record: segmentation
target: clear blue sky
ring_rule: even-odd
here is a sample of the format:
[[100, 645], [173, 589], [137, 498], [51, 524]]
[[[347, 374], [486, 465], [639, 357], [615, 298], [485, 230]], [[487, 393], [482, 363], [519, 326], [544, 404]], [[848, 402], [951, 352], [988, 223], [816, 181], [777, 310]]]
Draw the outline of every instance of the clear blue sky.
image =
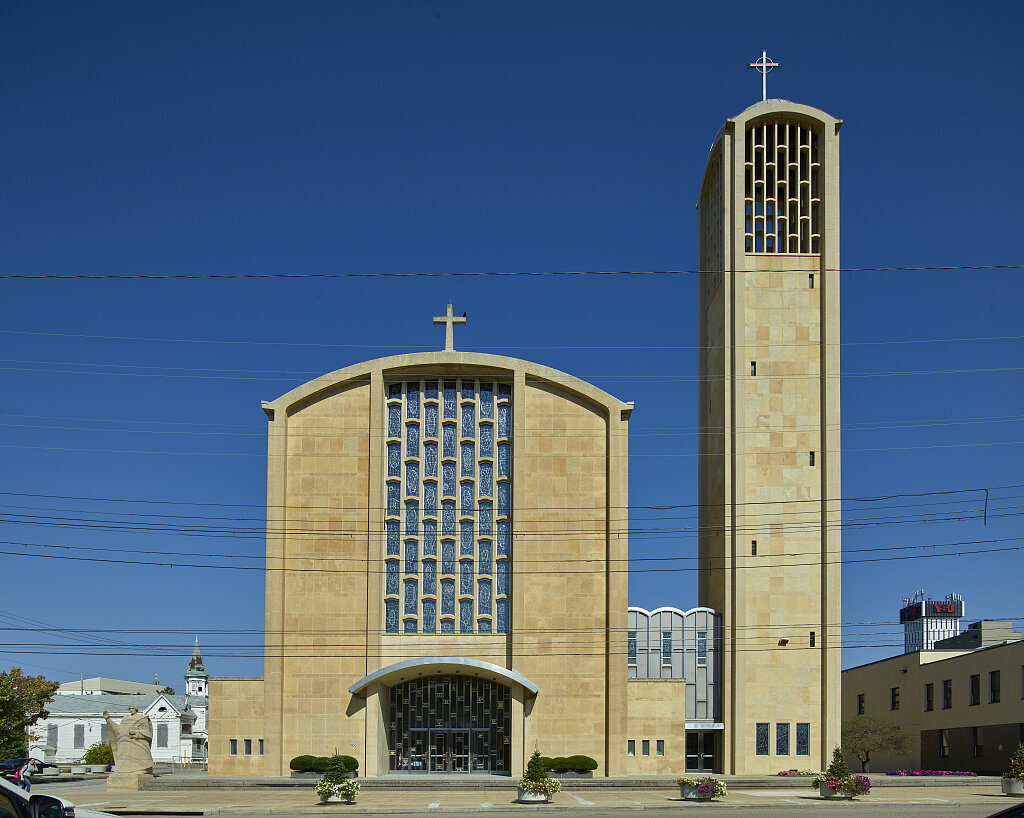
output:
[[[0, 663], [61, 680], [99, 675], [180, 685], [194, 633], [198, 633], [212, 674], [260, 675], [264, 579], [261, 564], [266, 444], [260, 404], [319, 374], [379, 355], [440, 348], [444, 335], [430, 321], [450, 300], [470, 321], [456, 332], [457, 348], [520, 356], [565, 370], [636, 404], [631, 425], [632, 557], [680, 557], [670, 563], [633, 563], [631, 605], [696, 605], [696, 275], [25, 281], [11, 275], [385, 273], [693, 270], [696, 266], [696, 194], [708, 149], [722, 122], [760, 98], [760, 77], [744, 67], [765, 49], [784, 66], [769, 76], [769, 94], [817, 106], [842, 119], [842, 257], [843, 273], [844, 610], [846, 667], [900, 651], [896, 614], [903, 594], [962, 592], [971, 617], [1014, 617], [1021, 626], [1020, 551], [972, 552], [1021, 546], [1022, 486], [1022, 453], [1023, 271], [985, 268], [1023, 263], [1020, 42], [1024, 13], [1021, 3], [764, 3], [598, 2], [11, 2], [0, 7], [0, 85], [3, 101], [0, 278], [3, 404], [0, 413], [0, 536], [5, 572]], [[26, 631], [33, 622], [84, 633]]]

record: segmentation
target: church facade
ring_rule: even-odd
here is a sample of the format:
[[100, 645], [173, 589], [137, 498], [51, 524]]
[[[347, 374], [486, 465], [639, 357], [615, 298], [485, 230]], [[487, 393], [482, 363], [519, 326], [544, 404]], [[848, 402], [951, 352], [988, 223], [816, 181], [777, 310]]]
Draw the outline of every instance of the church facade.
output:
[[546, 756], [588, 755], [598, 762], [597, 775], [772, 772], [791, 767], [824, 766], [838, 741], [839, 599], [838, 277], [838, 121], [813, 108], [775, 101], [754, 106], [724, 126], [713, 146], [700, 196], [701, 467], [700, 606], [692, 610], [628, 608], [628, 422], [634, 406], [568, 374], [526, 360], [454, 350], [450, 304], [445, 351], [380, 358], [324, 375], [263, 406], [269, 420], [265, 672], [262, 678], [211, 678], [210, 773], [286, 775], [291, 757], [339, 752], [358, 758], [361, 774], [459, 772], [519, 775], [535, 746]]

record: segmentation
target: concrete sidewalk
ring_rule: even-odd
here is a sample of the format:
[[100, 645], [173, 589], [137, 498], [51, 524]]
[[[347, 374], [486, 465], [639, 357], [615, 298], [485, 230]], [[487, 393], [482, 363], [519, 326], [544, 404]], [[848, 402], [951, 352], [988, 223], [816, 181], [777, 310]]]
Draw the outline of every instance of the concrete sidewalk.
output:
[[[245, 787], [234, 789], [187, 787], [131, 792], [106, 792], [105, 782], [80, 781], [41, 786], [32, 790], [62, 796], [77, 805], [126, 816], [143, 814], [177, 816], [241, 813], [288, 813], [321, 814], [329, 813], [398, 814], [406, 812], [475, 813], [512, 808], [535, 811], [537, 807], [515, 804], [515, 781], [497, 786], [492, 778], [490, 787], [453, 790], [425, 790], [411, 785], [398, 788], [362, 787], [355, 805], [321, 804], [311, 788], [277, 787]], [[874, 787], [870, 795], [856, 799], [864, 804], [954, 808], [959, 805], [989, 805], [991, 813], [1011, 805], [1011, 799], [1001, 795], [998, 779], [973, 779], [968, 783], [939, 786], [924, 784]], [[699, 808], [703, 805], [680, 801], [678, 787], [632, 787], [624, 783], [614, 787], [580, 788], [574, 781], [553, 798], [551, 806], [559, 811], [626, 809], [662, 809]], [[795, 809], [822, 807], [826, 802], [808, 787], [748, 788], [730, 782], [728, 796], [715, 802], [724, 807], [746, 808], [786, 806]]]

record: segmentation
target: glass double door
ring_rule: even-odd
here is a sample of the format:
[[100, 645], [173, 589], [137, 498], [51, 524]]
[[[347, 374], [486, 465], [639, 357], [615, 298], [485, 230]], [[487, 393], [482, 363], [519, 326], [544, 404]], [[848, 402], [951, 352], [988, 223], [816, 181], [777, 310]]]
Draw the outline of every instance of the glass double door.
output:
[[716, 731], [686, 731], [686, 772], [704, 772], [708, 773], [717, 772]]
[[397, 769], [412, 772], [456, 773], [490, 772], [490, 751], [487, 732], [461, 729], [415, 729], [411, 731], [409, 746], [406, 755], [398, 760]]

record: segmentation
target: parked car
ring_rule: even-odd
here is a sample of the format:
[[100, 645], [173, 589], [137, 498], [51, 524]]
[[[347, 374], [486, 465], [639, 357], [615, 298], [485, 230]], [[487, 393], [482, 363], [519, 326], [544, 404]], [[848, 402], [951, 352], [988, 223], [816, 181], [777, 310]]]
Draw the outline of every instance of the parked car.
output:
[[36, 793], [30, 794], [4, 779], [0, 777], [0, 815], [18, 818], [116, 818], [108, 813], [74, 807], [70, 802], [58, 797]]
[[[29, 758], [20, 758], [10, 759], [0, 762], [0, 775], [13, 775], [22, 766], [29, 761]], [[37, 760], [35, 761], [39, 772], [42, 772], [45, 768], [49, 767], [54, 769], [58, 769], [57, 765], [50, 764]]]

